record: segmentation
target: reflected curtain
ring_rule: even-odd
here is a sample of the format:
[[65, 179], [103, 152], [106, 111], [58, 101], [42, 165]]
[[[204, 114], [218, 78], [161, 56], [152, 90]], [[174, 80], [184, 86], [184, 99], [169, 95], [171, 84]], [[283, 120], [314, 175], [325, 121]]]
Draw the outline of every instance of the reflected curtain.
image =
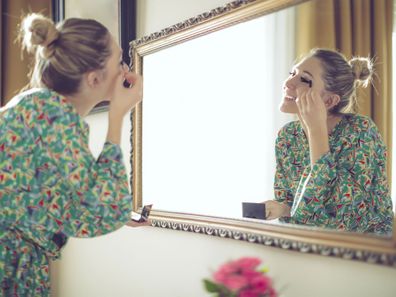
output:
[[298, 57], [309, 52], [311, 48], [321, 47], [337, 49], [349, 59], [353, 56], [374, 57], [375, 73], [372, 85], [366, 88], [359, 88], [357, 93], [358, 99], [358, 113], [370, 116], [378, 127], [388, 149], [387, 169], [389, 182], [391, 182], [392, 115], [392, 34], [393, 0], [317, 0], [304, 3], [296, 8], [296, 56]]
[[18, 26], [23, 15], [30, 12], [39, 12], [50, 17], [51, 13], [51, 0], [1, 0], [1, 37], [1, 56], [0, 60], [1, 70], [0, 77], [1, 103], [4, 104], [20, 91], [23, 87], [27, 85], [29, 81], [28, 74], [33, 61], [32, 57], [26, 54], [25, 53], [22, 57], [20, 44], [16, 41], [18, 33]]

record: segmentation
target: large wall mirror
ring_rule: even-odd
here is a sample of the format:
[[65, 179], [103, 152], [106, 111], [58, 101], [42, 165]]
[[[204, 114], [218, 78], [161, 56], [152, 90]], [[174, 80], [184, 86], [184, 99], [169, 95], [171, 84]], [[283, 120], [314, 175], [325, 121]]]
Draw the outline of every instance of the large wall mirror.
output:
[[[342, 22], [333, 16], [331, 11], [320, 9], [319, 5], [331, 5], [335, 12], [343, 2], [328, 0], [248, 0], [232, 2], [224, 6], [132, 42], [131, 51], [135, 71], [144, 75], [144, 101], [132, 113], [132, 168], [131, 182], [134, 199], [134, 209], [138, 211], [145, 204], [153, 204], [152, 221], [155, 226], [225, 237], [300, 251], [354, 259], [388, 265], [396, 265], [396, 235], [385, 237], [337, 232], [270, 221], [247, 219], [242, 218], [242, 201], [262, 202], [273, 198], [273, 181], [275, 169], [274, 145], [277, 132], [285, 123], [294, 120], [293, 116], [280, 113], [279, 106], [282, 96], [282, 84], [298, 56], [309, 50], [316, 37], [320, 45], [322, 36], [335, 35], [326, 47], [343, 48], [346, 55], [356, 51], [356, 45], [348, 46], [346, 37], [341, 37], [329, 30], [324, 32], [312, 27], [316, 18], [337, 31]], [[378, 120], [379, 130], [386, 135], [390, 133], [389, 122]], [[375, 55], [376, 47], [366, 48], [362, 46], [362, 55]], [[366, 112], [370, 112], [370, 103], [368, 98], [363, 104]], [[371, 90], [365, 90], [360, 96], [369, 98]], [[384, 91], [374, 86], [374, 90], [382, 96]], [[361, 1], [343, 1], [355, 5]], [[319, 9], [322, 14], [315, 14], [315, 9]]]

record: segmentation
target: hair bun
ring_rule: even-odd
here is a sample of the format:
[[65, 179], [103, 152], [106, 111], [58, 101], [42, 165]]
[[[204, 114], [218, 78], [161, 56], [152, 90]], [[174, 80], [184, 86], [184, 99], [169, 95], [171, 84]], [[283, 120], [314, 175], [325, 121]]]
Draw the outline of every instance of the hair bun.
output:
[[373, 63], [369, 58], [359, 57], [353, 57], [349, 62], [350, 66], [351, 66], [354, 77], [357, 81], [365, 86], [367, 86], [371, 79], [373, 74]]
[[28, 51], [32, 51], [37, 46], [43, 46], [43, 54], [47, 57], [54, 51], [49, 49], [48, 50], [48, 46], [59, 37], [59, 32], [56, 28], [54, 23], [48, 18], [40, 14], [33, 13], [25, 17], [22, 23], [21, 32], [23, 36], [23, 46], [27, 48]]

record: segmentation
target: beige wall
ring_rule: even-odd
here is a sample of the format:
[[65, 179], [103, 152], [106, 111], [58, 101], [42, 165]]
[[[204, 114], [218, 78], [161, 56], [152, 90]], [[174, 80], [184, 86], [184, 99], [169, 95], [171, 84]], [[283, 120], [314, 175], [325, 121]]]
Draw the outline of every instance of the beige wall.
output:
[[[54, 284], [54, 296], [65, 297], [129, 297], [133, 296], [146, 297], [196, 297], [209, 296], [202, 288], [202, 278], [209, 276], [212, 270], [225, 261], [243, 256], [259, 256], [268, 267], [277, 287], [284, 288], [282, 297], [343, 297], [373, 296], [390, 297], [396, 295], [396, 269], [357, 262], [299, 253], [226, 239], [149, 227], [134, 229], [125, 227], [109, 235], [93, 239], [70, 239], [63, 253], [62, 259], [53, 266]], [[228, 2], [219, 0], [138, 0], [138, 35], [140, 36], [156, 31]], [[102, 146], [106, 130], [106, 113], [88, 116], [88, 121], [91, 127], [91, 146], [96, 155]], [[123, 150], [127, 161], [130, 149], [128, 138], [130, 128], [128, 120], [125, 118]]]
[[2, 0], [2, 16], [1, 14], [2, 30], [3, 30], [0, 42], [1, 48], [1, 75], [0, 90], [1, 102], [4, 104], [17, 94], [29, 83], [28, 73], [33, 63], [33, 56], [27, 53], [26, 51], [22, 53], [21, 48], [21, 44], [17, 42], [18, 32], [18, 27], [22, 16], [32, 12], [41, 13], [47, 16], [50, 16], [51, 5], [51, 0]]

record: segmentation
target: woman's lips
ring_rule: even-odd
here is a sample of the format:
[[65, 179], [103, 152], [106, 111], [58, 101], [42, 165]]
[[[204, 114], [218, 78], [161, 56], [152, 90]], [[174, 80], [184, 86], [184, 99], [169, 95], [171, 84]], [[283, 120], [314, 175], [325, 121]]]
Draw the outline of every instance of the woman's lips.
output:
[[285, 99], [289, 101], [296, 101], [296, 99], [297, 97], [286, 95], [285, 94]]

